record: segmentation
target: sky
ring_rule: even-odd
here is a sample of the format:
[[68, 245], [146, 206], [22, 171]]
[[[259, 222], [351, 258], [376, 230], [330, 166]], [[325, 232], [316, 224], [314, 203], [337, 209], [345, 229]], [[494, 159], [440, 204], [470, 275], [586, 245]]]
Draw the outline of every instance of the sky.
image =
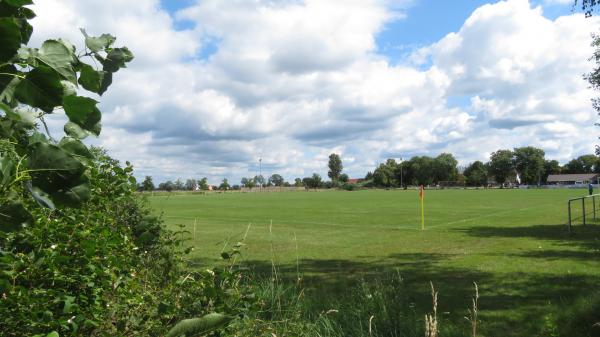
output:
[[[564, 163], [574, 157], [593, 152], [599, 131], [593, 124], [599, 120], [589, 101], [596, 95], [582, 77], [593, 68], [591, 34], [600, 28], [599, 21], [572, 10], [572, 0], [509, 0], [503, 1], [385, 0], [38, 0], [32, 8], [37, 12], [31, 46], [40, 45], [46, 38], [67, 38], [81, 49], [83, 41], [78, 28], [83, 27], [92, 35], [110, 33], [117, 36], [116, 46], [128, 46], [137, 58], [116, 75], [107, 93], [98, 98], [103, 115], [103, 130], [100, 137], [86, 142], [105, 147], [114, 158], [133, 162], [138, 179], [151, 174], [155, 181], [206, 177], [215, 185], [225, 177], [233, 184], [259, 173], [259, 157], [263, 175], [278, 173], [288, 180], [318, 173], [326, 178], [329, 153], [340, 153], [346, 173], [353, 177], [362, 177], [387, 158], [406, 159], [416, 155], [436, 156], [444, 151], [454, 154], [461, 166], [477, 160], [487, 161], [493, 151], [531, 145], [544, 149], [547, 157]], [[60, 135], [66, 117], [58, 112], [50, 121], [52, 132]]]

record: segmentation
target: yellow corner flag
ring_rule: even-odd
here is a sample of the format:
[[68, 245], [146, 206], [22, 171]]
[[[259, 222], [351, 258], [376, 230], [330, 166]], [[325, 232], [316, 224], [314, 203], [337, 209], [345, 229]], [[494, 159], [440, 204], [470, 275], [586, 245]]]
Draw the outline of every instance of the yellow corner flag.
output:
[[425, 228], [424, 208], [424, 186], [422, 185], [420, 185], [419, 190], [419, 195], [421, 206], [421, 229], [424, 230]]

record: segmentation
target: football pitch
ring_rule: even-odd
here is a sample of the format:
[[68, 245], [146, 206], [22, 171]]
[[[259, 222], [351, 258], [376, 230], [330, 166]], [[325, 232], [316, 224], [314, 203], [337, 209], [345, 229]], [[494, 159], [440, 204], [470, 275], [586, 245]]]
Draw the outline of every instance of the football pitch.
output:
[[600, 272], [600, 227], [592, 222], [586, 226], [574, 225], [574, 235], [566, 232], [567, 199], [587, 194], [587, 190], [434, 190], [425, 192], [425, 230], [421, 230], [421, 211], [416, 190], [388, 190], [258, 193], [173, 194], [149, 197], [150, 203], [172, 229], [178, 224], [184, 226], [189, 245], [195, 247], [189, 259], [198, 267], [209, 266], [218, 260], [221, 252], [245, 237], [241, 261], [259, 271], [270, 272], [272, 264], [278, 266], [280, 273], [294, 279], [299, 275], [316, 288], [341, 290], [347, 282], [388, 272], [398, 273], [414, 288], [424, 306], [428, 303], [429, 281], [433, 282], [440, 294], [440, 311], [451, 315], [464, 315], [473, 294], [473, 281], [478, 283], [480, 291], [480, 310], [488, 331], [503, 331], [515, 323], [522, 326], [515, 331], [525, 332], [543, 325], [543, 318], [595, 289]]

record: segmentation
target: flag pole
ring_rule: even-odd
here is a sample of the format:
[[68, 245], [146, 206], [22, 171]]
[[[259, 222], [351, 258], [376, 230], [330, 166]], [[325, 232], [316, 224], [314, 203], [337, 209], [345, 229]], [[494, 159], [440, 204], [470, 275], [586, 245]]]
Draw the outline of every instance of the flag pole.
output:
[[423, 185], [420, 185], [420, 189], [419, 193], [421, 205], [421, 229], [424, 230], [425, 230], [424, 208], [424, 189]]

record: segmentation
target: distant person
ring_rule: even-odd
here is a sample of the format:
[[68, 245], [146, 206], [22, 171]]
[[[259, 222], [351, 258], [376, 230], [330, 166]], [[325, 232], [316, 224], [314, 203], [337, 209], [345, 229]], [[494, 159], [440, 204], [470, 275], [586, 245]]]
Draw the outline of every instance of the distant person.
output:
[[593, 184], [591, 183], [589, 183], [588, 187], [589, 195], [592, 195], [593, 193]]

